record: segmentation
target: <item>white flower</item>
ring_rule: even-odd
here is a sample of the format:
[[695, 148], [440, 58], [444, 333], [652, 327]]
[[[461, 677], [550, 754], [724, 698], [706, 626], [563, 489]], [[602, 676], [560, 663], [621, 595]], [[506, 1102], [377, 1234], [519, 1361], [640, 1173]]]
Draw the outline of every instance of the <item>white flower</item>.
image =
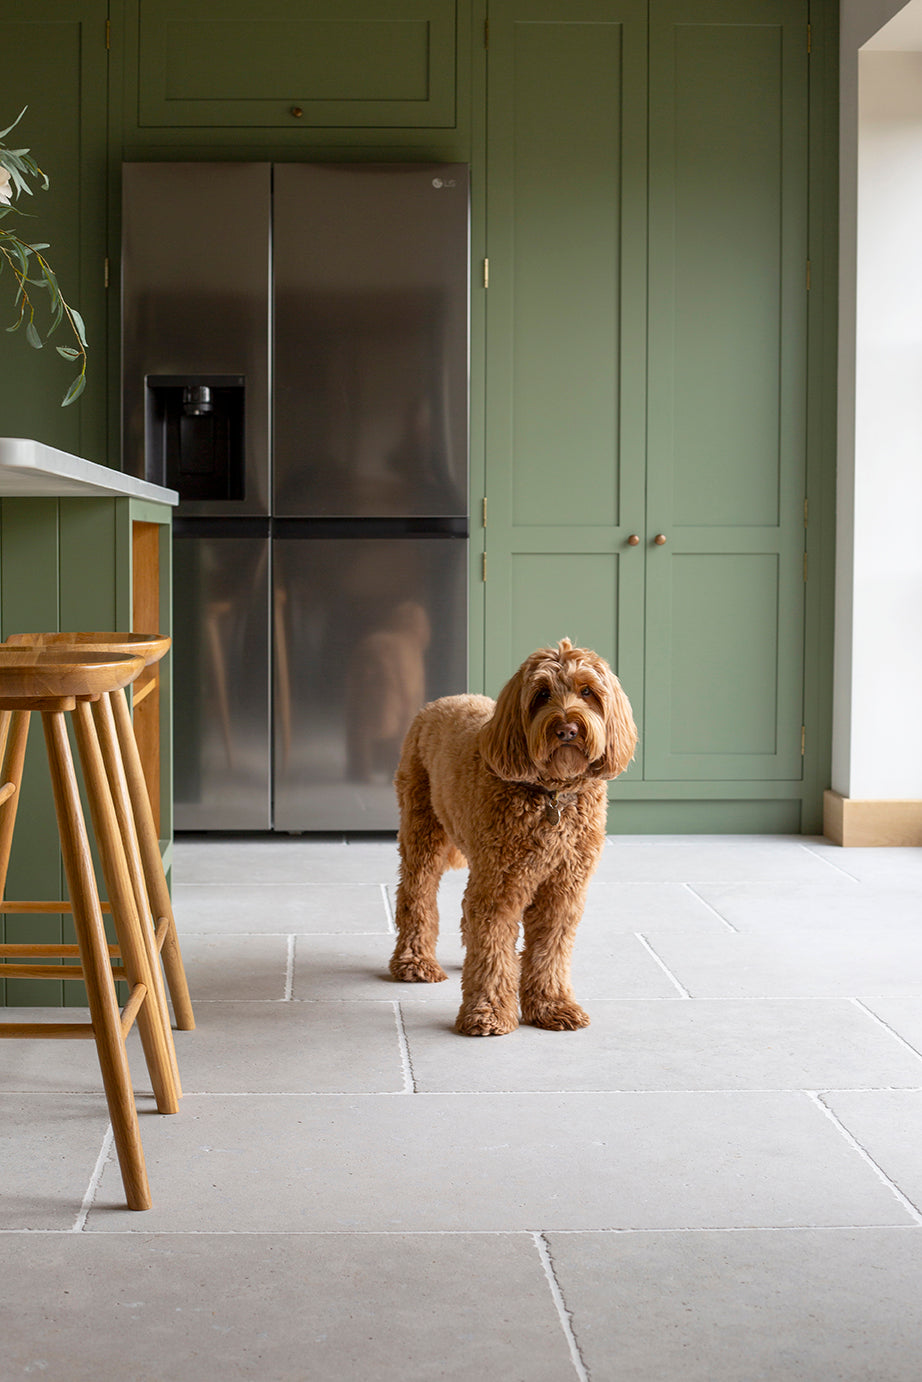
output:
[[9, 172], [4, 168], [0, 168], [0, 204], [10, 205], [12, 201], [11, 181]]

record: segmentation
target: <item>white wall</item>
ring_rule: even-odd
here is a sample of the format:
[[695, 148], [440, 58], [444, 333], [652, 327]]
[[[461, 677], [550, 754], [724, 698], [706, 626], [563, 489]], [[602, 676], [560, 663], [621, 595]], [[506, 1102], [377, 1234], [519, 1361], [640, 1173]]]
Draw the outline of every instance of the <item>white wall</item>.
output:
[[909, 4], [843, 0], [841, 16], [839, 464], [838, 468], [836, 658], [832, 787], [844, 796], [859, 800], [922, 799], [922, 53], [886, 50], [888, 29], [873, 38], [873, 48], [859, 54], [859, 48], [898, 10], [896, 42], [912, 42], [913, 20], [922, 18], [922, 0]]

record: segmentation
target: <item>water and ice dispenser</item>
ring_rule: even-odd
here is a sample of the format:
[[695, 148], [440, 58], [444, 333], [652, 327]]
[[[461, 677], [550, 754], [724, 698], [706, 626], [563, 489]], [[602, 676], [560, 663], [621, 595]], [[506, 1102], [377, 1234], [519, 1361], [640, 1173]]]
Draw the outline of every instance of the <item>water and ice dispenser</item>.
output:
[[146, 381], [146, 446], [148, 478], [179, 493], [181, 501], [218, 501], [243, 499], [245, 490], [245, 378], [233, 375], [148, 375]]

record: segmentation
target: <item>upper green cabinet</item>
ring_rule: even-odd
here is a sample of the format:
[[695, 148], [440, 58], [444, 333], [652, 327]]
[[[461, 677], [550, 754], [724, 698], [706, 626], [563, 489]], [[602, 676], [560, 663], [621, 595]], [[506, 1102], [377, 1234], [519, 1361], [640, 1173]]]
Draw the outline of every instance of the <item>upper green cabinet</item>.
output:
[[807, 7], [801, 0], [494, 0], [490, 7], [488, 166], [486, 657], [488, 689], [494, 691], [529, 648], [568, 635], [611, 657], [634, 705], [642, 735], [637, 761], [611, 791], [618, 828], [801, 828], [804, 679], [804, 507], [806, 486], [808, 138]]
[[129, 37], [138, 51], [138, 127], [149, 129], [174, 127], [427, 127], [455, 125], [456, 0], [328, 0], [293, 5], [289, 0], [267, 0], [256, 10], [245, 0], [140, 0], [126, 11], [127, 22], [138, 27]]

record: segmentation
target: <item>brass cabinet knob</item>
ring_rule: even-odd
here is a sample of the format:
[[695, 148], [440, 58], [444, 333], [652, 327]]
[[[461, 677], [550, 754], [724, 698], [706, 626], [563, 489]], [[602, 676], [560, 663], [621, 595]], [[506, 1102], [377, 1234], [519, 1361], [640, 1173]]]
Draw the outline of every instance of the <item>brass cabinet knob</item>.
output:
[[299, 118], [303, 116], [303, 108], [297, 106], [293, 106], [290, 111], [290, 114], [294, 117]]
[[639, 545], [640, 539], [637, 534], [631, 534], [627, 540], [627, 545], [634, 547]]
[[665, 545], [667, 541], [667, 536], [661, 533], [656, 535], [654, 539], [654, 543], [659, 546]]

